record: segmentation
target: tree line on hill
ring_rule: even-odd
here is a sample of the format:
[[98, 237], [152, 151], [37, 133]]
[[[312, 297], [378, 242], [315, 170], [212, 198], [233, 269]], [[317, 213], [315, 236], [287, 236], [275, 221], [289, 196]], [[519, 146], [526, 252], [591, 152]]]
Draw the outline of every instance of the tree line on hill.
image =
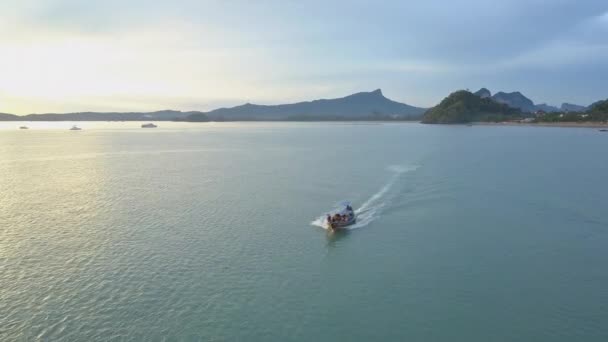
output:
[[608, 100], [596, 102], [590, 106], [586, 107], [564, 103], [560, 109], [544, 104], [536, 105], [530, 100], [518, 92], [510, 93], [499, 92], [493, 96], [487, 89], [483, 88], [474, 93], [467, 90], [460, 90], [453, 93], [444, 99], [436, 106], [426, 111], [422, 119], [422, 123], [439, 124], [452, 124], [476, 122], [501, 122], [527, 119], [531, 122], [575, 122], [586, 121], [603, 122], [608, 121]]

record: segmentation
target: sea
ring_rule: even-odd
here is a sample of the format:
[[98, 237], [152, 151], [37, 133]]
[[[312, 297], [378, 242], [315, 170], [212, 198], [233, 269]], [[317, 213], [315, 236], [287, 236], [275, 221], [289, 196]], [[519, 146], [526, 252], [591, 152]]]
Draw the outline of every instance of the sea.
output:
[[[269, 123], [193, 123], [157, 122], [159, 128], [143, 129], [140, 122], [77, 122], [83, 130], [71, 131], [69, 122], [0, 123], [0, 341], [470, 341], [608, 341], [608, 135], [592, 128], [505, 126], [424, 125], [417, 123]], [[357, 223], [343, 232], [326, 230], [321, 218], [343, 200], [350, 200], [357, 213]]]

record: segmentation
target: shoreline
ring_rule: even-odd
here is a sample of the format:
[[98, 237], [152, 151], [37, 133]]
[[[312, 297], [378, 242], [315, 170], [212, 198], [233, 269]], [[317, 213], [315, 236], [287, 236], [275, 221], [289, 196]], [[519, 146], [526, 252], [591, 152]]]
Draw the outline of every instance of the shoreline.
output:
[[413, 124], [449, 126], [453, 125], [460, 126], [520, 126], [539, 127], [592, 128], [608, 128], [608, 122], [541, 122], [537, 123], [531, 122], [476, 122], [464, 123], [442, 124], [427, 124], [423, 123], [419, 120], [325, 120], [311, 121], [279, 120], [260, 120], [208, 121], [192, 121], [170, 120], [69, 120], [25, 120], [21, 121], [5, 120], [0, 120], [0, 125], [7, 125], [13, 123], [27, 123], [31, 124], [42, 123], [51, 123], [55, 124], [62, 123], [129, 123], [155, 122], [196, 124], [205, 123], [303, 123], [316, 123], [335, 124], [344, 123], [368, 125], [371, 124], [402, 124], [406, 123]]
[[526, 123], [512, 122], [473, 122], [472, 125], [487, 126], [518, 126], [557, 127], [566, 127], [570, 128], [574, 127], [585, 128], [608, 128], [608, 123], [596, 122], [542, 122], [536, 123], [530, 122]]

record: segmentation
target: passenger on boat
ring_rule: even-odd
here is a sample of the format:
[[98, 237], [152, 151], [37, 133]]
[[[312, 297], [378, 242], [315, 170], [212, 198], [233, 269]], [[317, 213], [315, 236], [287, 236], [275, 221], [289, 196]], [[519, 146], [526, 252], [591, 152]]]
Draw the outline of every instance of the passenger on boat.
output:
[[327, 218], [326, 218], [328, 223], [331, 223], [332, 221], [332, 219], [330, 215], [328, 214], [327, 213]]
[[352, 207], [349, 205], [347, 205], [346, 208], [346, 210], [351, 211], [353, 211]]

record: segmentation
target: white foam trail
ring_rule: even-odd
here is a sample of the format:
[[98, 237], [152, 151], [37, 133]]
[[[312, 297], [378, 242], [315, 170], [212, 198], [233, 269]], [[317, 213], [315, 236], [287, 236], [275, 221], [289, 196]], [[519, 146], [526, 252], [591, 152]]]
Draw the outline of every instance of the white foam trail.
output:
[[326, 225], [325, 224], [325, 215], [323, 215], [319, 217], [318, 218], [311, 222], [311, 225], [320, 227], [326, 229], [327, 229]]
[[[387, 196], [389, 195], [390, 191], [398, 181], [403, 174], [408, 172], [415, 171], [419, 166], [392, 165], [387, 168], [392, 174], [385, 185], [376, 193], [374, 194], [357, 209], [355, 211], [358, 221], [347, 229], [356, 229], [364, 227], [368, 225], [376, 219], [381, 214], [382, 210], [390, 200]], [[311, 222], [312, 225], [321, 227], [326, 229], [325, 220], [326, 215], [323, 215]]]

